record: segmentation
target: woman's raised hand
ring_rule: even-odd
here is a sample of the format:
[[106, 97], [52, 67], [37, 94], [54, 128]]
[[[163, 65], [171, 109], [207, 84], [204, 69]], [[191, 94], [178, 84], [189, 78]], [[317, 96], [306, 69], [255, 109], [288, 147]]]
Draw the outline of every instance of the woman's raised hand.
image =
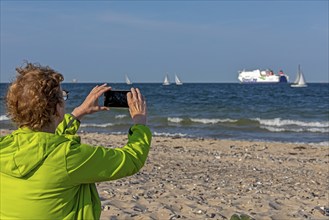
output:
[[135, 125], [136, 124], [141, 124], [145, 125], [146, 124], [147, 116], [147, 108], [145, 99], [138, 88], [131, 88], [131, 92], [127, 93], [127, 98], [130, 114]]
[[101, 111], [108, 110], [109, 110], [109, 107], [101, 106], [98, 104], [98, 100], [100, 96], [102, 96], [103, 93], [111, 89], [111, 87], [108, 87], [107, 84], [102, 84], [104, 85], [98, 86], [98, 85], [93, 88], [84, 101], [81, 105], [77, 107], [73, 110], [72, 115], [73, 115], [80, 120], [84, 115], [90, 114]]

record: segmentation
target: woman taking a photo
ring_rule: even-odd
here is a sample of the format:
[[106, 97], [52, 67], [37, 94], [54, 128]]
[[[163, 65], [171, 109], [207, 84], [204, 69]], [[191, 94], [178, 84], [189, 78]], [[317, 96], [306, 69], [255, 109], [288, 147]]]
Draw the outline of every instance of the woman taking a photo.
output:
[[111, 88], [105, 85], [94, 87], [81, 105], [75, 108], [71, 114], [65, 114], [65, 101], [68, 96], [68, 92], [62, 90], [60, 84], [63, 80], [63, 76], [59, 73], [48, 67], [27, 63], [25, 67], [16, 69], [18, 74], [16, 80], [10, 85], [6, 97], [7, 112], [12, 121], [17, 124], [18, 129], [11, 134], [0, 138], [0, 157], [1, 161], [0, 180], [0, 219], [99, 219], [101, 212], [101, 204], [95, 184], [97, 182], [113, 180], [132, 175], [139, 171], [143, 166], [147, 158], [151, 142], [151, 133], [146, 124], [146, 102], [139, 90], [133, 88], [127, 95], [129, 110], [133, 123], [128, 135], [128, 142], [124, 147], [112, 149], [101, 146], [91, 146], [80, 142], [80, 138], [76, 133], [79, 128], [80, 120], [86, 115], [110, 109], [108, 107], [98, 106], [98, 98]]

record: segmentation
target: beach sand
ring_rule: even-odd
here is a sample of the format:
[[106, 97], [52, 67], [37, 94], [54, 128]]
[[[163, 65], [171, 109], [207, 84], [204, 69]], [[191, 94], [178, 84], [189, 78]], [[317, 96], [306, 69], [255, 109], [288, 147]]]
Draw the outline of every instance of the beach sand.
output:
[[[205, 139], [197, 139], [162, 137], [153, 137], [152, 145], [147, 162], [140, 172], [130, 177], [115, 181], [98, 183], [97, 187], [101, 198], [103, 209], [101, 219], [229, 219], [234, 213], [245, 214], [257, 219], [329, 219], [329, 216], [324, 216], [316, 207], [329, 207], [329, 146], [320, 146], [304, 144], [296, 144]], [[118, 135], [90, 134], [81, 134], [83, 142], [95, 145], [101, 145], [111, 147], [121, 147], [128, 141], [126, 136]]]
[[[114, 181], [97, 183], [97, 187], [101, 199], [103, 211], [100, 219], [229, 219], [234, 214], [246, 214], [256, 219], [329, 219], [329, 216], [324, 216], [319, 207], [329, 207], [329, 146], [321, 146], [309, 144], [295, 144], [272, 142], [259, 142], [162, 137], [153, 137], [152, 144], [148, 159], [141, 171], [133, 176]], [[127, 136], [121, 135], [109, 135], [94, 133], [79, 133], [83, 143], [113, 147], [122, 147], [127, 141]]]

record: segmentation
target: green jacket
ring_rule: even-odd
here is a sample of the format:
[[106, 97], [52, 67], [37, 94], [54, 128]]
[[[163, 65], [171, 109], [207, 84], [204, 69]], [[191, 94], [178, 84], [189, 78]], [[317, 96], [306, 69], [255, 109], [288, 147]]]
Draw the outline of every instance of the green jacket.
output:
[[134, 174], [142, 168], [147, 158], [151, 142], [151, 133], [148, 127], [141, 125], [135, 125], [130, 128], [128, 136], [128, 143], [122, 148], [111, 149], [100, 146], [96, 147], [80, 143], [80, 138], [76, 134], [80, 124], [73, 116], [66, 114], [63, 121], [58, 127], [55, 134], [42, 132], [36, 132], [26, 128], [21, 128], [6, 136], [0, 138], [0, 160], [1, 165], [0, 180], [0, 219], [100, 219], [101, 205], [95, 182], [114, 180]]

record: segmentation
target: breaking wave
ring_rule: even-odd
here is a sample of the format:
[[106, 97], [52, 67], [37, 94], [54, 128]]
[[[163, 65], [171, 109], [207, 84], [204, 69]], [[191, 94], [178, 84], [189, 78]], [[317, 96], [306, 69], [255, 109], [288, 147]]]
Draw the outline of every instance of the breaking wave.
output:
[[314, 121], [310, 122], [294, 120], [283, 119], [279, 118], [269, 119], [265, 119], [255, 118], [254, 120], [260, 123], [260, 128], [265, 129], [271, 132], [294, 132], [298, 133], [300, 132], [321, 133], [329, 133], [329, 122], [318, 122]]
[[194, 123], [209, 124], [227, 123], [233, 123], [238, 121], [239, 120], [229, 119], [214, 119], [196, 118], [187, 118], [187, 119], [176, 117], [169, 117], [167, 118], [168, 122], [177, 123], [190, 122]]
[[265, 126], [261, 126], [261, 128], [265, 129], [271, 132], [297, 132], [295, 133], [302, 132], [320, 133], [329, 133], [329, 129], [325, 128], [283, 128], [275, 127]]
[[184, 119], [183, 118], [173, 117], [174, 118], [168, 117], [168, 122], [177, 123], [179, 123], [183, 122]]
[[238, 121], [239, 120], [229, 119], [203, 119], [191, 118], [192, 123], [193, 122], [205, 124], [210, 124], [225, 123], [234, 123]]
[[258, 121], [261, 125], [270, 126], [280, 127], [283, 126], [294, 126], [309, 127], [328, 128], [329, 128], [329, 122], [308, 122], [293, 120], [277, 118], [271, 119], [264, 119], [256, 118], [252, 120]]
[[82, 127], [86, 128], [89, 127], [104, 128], [114, 126], [114, 124], [112, 123], [99, 124], [91, 123], [86, 124], [88, 123], [83, 123], [79, 126]]
[[175, 133], [159, 132], [153, 132], [154, 135], [157, 136], [173, 137], [188, 137], [188, 136], [187, 134], [179, 133]]
[[115, 118], [118, 119], [126, 118], [128, 116], [126, 115], [116, 115]]
[[172, 117], [168, 117], [167, 121], [174, 124], [200, 124], [212, 126], [232, 126], [238, 129], [243, 127], [248, 129], [248, 127], [253, 128], [257, 127], [261, 129], [264, 129], [271, 132], [296, 132], [296, 133], [300, 132], [319, 133], [329, 133], [329, 122], [311, 121], [304, 121], [285, 119], [277, 118], [269, 119], [253, 118], [247, 119], [243, 118], [239, 119], [232, 119], [228, 118], [220, 119], [212, 118], [214, 119], [198, 118], [190, 118]]
[[6, 115], [0, 115], [0, 121], [6, 121], [11, 119]]

